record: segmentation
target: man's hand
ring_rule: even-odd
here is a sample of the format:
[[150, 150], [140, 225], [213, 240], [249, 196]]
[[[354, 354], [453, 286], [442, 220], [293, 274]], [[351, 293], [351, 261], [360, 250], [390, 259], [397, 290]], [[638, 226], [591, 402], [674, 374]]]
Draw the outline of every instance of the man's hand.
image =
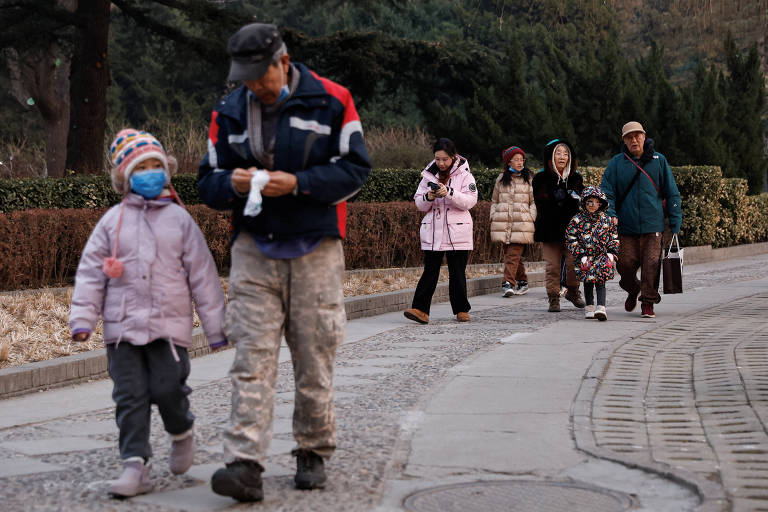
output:
[[252, 174], [258, 169], [254, 167], [248, 169], [238, 168], [234, 169], [231, 175], [231, 182], [235, 191], [242, 195], [246, 195], [250, 191]]
[[270, 178], [269, 180], [262, 190], [262, 195], [270, 197], [276, 197], [292, 193], [297, 185], [297, 178], [294, 174], [278, 170], [276, 171], [267, 171]]

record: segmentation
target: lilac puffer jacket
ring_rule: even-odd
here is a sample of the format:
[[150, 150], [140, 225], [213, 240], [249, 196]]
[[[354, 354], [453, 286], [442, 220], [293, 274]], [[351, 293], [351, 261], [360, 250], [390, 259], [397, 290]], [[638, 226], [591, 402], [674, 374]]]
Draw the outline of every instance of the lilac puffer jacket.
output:
[[474, 178], [470, 172], [469, 166], [465, 158], [457, 155], [446, 184], [449, 194], [443, 198], [437, 198], [432, 201], [427, 200], [427, 193], [430, 189], [428, 183], [438, 183], [437, 168], [433, 160], [421, 173], [422, 179], [414, 196], [415, 203], [419, 211], [426, 212], [420, 227], [421, 250], [445, 251], [454, 250], [473, 250], [473, 222], [469, 210], [477, 203], [477, 190]]
[[92, 332], [100, 314], [104, 322], [104, 341], [108, 344], [122, 341], [143, 346], [159, 338], [185, 348], [191, 345], [193, 321], [192, 300], [193, 296], [208, 342], [215, 343], [225, 339], [222, 328], [225, 305], [224, 297], [215, 264], [202, 233], [190, 215], [177, 204], [161, 200], [147, 200], [133, 193], [126, 196], [123, 217], [118, 239], [117, 258], [122, 262], [124, 269], [121, 277], [109, 279], [102, 270], [103, 260], [111, 255], [120, 212], [120, 203], [107, 211], [91, 233], [78, 265], [69, 322], [72, 331], [85, 329]]

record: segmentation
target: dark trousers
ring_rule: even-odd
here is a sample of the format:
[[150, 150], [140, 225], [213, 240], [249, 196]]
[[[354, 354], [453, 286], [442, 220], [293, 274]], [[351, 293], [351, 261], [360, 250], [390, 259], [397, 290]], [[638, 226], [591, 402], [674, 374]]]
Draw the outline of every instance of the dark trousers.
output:
[[469, 251], [456, 250], [458, 251], [424, 251], [424, 269], [415, 291], [412, 307], [428, 314], [430, 310], [431, 301], [439, 279], [440, 268], [444, 254], [447, 261], [449, 276], [449, 296], [452, 309], [454, 315], [460, 312], [469, 312], [471, 307], [467, 298], [466, 277], [465, 272]]
[[594, 305], [594, 292], [596, 289], [597, 295], [597, 305], [605, 306], [606, 302], [606, 290], [605, 283], [584, 282], [584, 291], [585, 301], [586, 305]]
[[141, 457], [146, 460], [151, 457], [152, 451], [149, 443], [151, 404], [157, 405], [166, 431], [173, 435], [184, 433], [192, 427], [195, 418], [190, 411], [187, 395], [192, 391], [185, 383], [190, 371], [190, 363], [187, 349], [176, 347], [180, 361], [175, 361], [170, 344], [165, 340], [156, 340], [144, 346], [136, 346], [126, 342], [107, 345], [108, 372], [114, 383], [112, 397], [116, 404], [116, 420], [119, 431], [119, 448], [121, 459], [125, 460], [131, 457]]
[[[644, 303], [656, 304], [662, 300], [658, 290], [658, 277], [662, 236], [659, 232], [639, 235], [619, 235], [620, 245], [617, 266], [617, 270], [620, 275], [619, 286], [630, 294], [639, 294], [639, 300]], [[637, 272], [640, 268], [641, 279], [637, 279]]]

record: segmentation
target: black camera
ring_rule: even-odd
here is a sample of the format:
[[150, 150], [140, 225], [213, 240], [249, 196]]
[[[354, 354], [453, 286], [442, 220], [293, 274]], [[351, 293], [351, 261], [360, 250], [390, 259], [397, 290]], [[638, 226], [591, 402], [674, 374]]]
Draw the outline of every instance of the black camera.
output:
[[440, 189], [440, 184], [438, 183], [432, 182], [428, 182], [428, 185], [432, 191], [436, 191]]

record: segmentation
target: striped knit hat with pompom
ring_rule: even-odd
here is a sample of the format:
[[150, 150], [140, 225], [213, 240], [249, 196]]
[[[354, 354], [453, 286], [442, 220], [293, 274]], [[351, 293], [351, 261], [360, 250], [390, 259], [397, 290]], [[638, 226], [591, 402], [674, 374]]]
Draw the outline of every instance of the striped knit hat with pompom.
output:
[[117, 193], [124, 194], [130, 192], [129, 177], [134, 168], [141, 162], [149, 158], [155, 158], [162, 162], [162, 166], [166, 173], [168, 182], [170, 180], [169, 163], [167, 155], [163, 147], [155, 137], [144, 131], [128, 128], [120, 131], [110, 146], [110, 157], [112, 165], [111, 174], [112, 186]]

